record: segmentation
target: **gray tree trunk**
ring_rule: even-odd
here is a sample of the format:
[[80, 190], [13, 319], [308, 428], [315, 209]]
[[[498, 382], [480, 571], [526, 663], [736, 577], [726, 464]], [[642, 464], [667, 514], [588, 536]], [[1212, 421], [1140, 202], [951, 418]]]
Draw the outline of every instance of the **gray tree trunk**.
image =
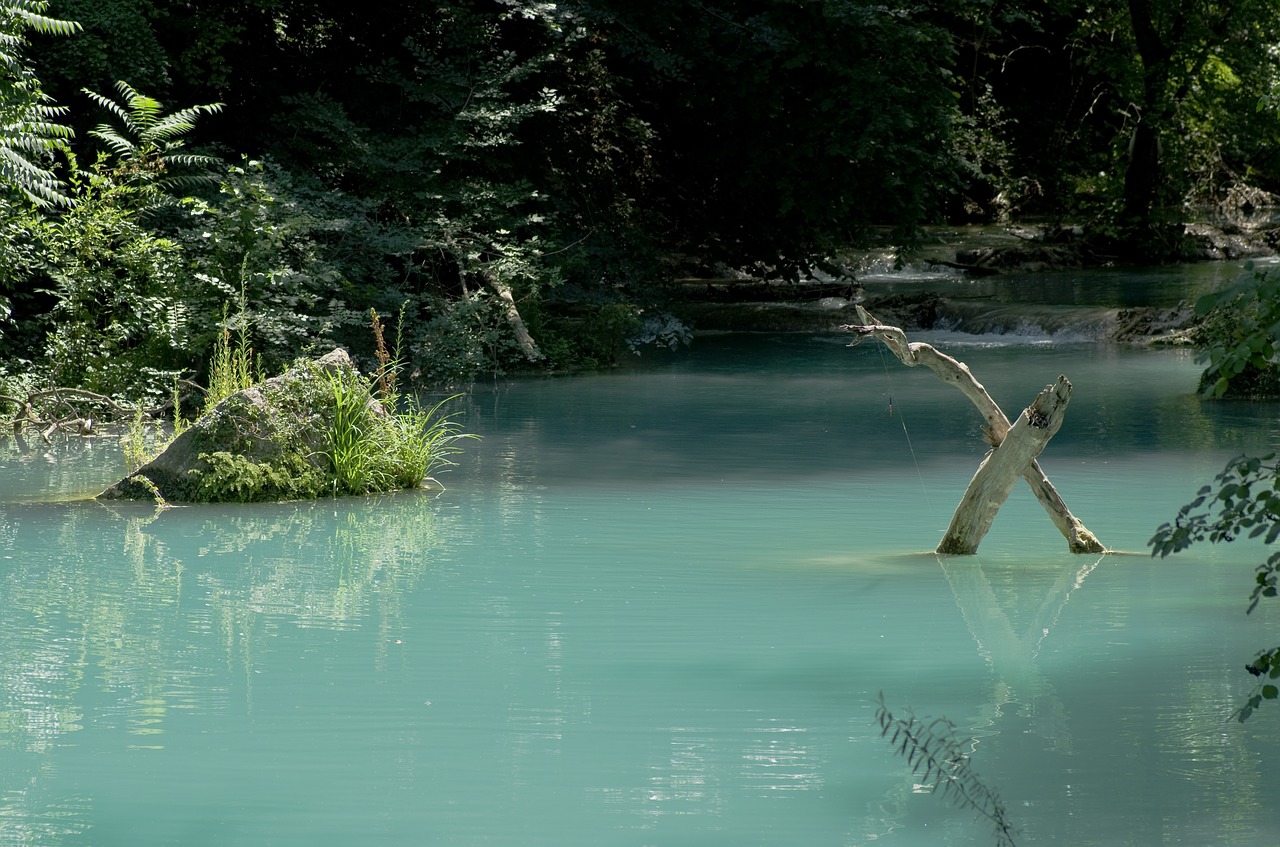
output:
[[[862, 324], [844, 327], [861, 338], [876, 337], [901, 361], [909, 367], [924, 365], [943, 381], [956, 387], [972, 402], [987, 422], [986, 435], [994, 450], [980, 468], [953, 517], [952, 526], [936, 552], [973, 554], [1000, 506], [1004, 502], [1019, 476], [1025, 480], [1068, 543], [1071, 553], [1104, 553], [1107, 549], [1070, 511], [1035, 459], [1060, 425], [1071, 385], [1063, 376], [1038, 397], [1036, 403], [1049, 394], [1040, 408], [1035, 403], [1019, 417], [1019, 422], [1026, 418], [1025, 432], [1018, 433], [1013, 449], [984, 475], [984, 469], [1000, 451], [1012, 429], [1007, 417], [964, 363], [944, 354], [927, 344], [909, 342], [901, 328], [880, 324], [860, 305], [857, 309]], [[1046, 413], [1056, 407], [1057, 421], [1049, 431], [1043, 424], [1048, 421]], [[1002, 489], [1003, 493], [992, 509], [990, 502]]]

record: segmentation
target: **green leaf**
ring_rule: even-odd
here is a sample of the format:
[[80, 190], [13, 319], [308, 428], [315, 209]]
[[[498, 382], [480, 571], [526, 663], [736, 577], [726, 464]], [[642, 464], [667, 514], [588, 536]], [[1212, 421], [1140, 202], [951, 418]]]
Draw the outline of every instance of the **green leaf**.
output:
[[1209, 293], [1198, 298], [1195, 304], [1195, 315], [1202, 316], [1206, 315], [1218, 306], [1220, 297], [1219, 293]]

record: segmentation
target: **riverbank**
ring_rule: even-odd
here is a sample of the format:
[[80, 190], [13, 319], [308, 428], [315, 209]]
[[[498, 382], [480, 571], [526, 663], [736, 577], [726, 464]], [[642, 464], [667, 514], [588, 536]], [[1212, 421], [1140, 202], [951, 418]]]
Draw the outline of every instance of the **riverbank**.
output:
[[1082, 338], [1148, 344], [1190, 344], [1196, 322], [1193, 307], [1196, 297], [1236, 281], [1251, 261], [1266, 263], [1275, 259], [1278, 229], [1261, 227], [1250, 230], [1225, 225], [1188, 224], [1187, 235], [1198, 247], [1194, 257], [1185, 262], [1144, 266], [1128, 264], [1096, 251], [1089, 240], [1065, 229], [1043, 234], [1015, 228], [972, 227], [934, 230], [912, 254], [868, 253], [846, 259], [852, 272], [841, 278], [819, 274], [797, 282], [773, 282], [744, 277], [680, 279], [671, 309], [675, 315], [699, 332], [832, 332], [857, 321], [855, 307], [861, 305], [883, 320], [909, 329]]

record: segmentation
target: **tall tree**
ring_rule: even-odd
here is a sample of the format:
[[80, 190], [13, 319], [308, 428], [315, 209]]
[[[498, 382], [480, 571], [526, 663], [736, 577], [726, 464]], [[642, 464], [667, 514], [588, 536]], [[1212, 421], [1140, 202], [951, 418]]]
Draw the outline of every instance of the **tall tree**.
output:
[[1280, 34], [1280, 6], [1270, 0], [1231, 0], [1227, 2], [1172, 2], [1168, 0], [1127, 0], [1127, 10], [1139, 67], [1133, 99], [1132, 128], [1125, 171], [1120, 223], [1140, 234], [1154, 227], [1154, 213], [1169, 166], [1163, 154], [1171, 133], [1186, 127], [1184, 109], [1191, 98], [1202, 97], [1211, 86], [1210, 73], [1235, 64], [1253, 65], [1268, 63], [1257, 54], [1267, 55]]
[[625, 83], [634, 111], [652, 133], [650, 148], [655, 164], [649, 200], [667, 225], [667, 243], [691, 255], [736, 266], [746, 264], [791, 274], [833, 250], [864, 238], [872, 225], [887, 224], [906, 232], [936, 209], [951, 181], [954, 162], [949, 145], [953, 101], [946, 82], [953, 54], [947, 33], [912, 12], [857, 0], [645, 3], [600, 0], [584, 4], [613, 74]]

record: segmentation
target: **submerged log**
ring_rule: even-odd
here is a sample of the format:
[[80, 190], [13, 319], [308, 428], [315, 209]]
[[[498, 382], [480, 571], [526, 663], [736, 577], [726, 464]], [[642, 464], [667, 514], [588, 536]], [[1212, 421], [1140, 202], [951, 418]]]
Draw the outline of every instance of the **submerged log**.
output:
[[[986, 435], [996, 453], [1012, 429], [1007, 417], [964, 363], [942, 353], [927, 343], [909, 342], [902, 328], [880, 324], [860, 305], [857, 311], [862, 324], [844, 327], [856, 335], [855, 344], [868, 336], [877, 338], [904, 364], [910, 367], [924, 365], [944, 382], [953, 385], [969, 399], [986, 421]], [[1014, 479], [1018, 474], [1025, 480], [1058, 529], [1067, 540], [1071, 553], [1104, 553], [1107, 549], [1071, 512], [1036, 460], [1043, 445], [1015, 470]], [[951, 525], [975, 523], [971, 517], [961, 515], [970, 495], [967, 491]], [[941, 544], [936, 552], [974, 552], [990, 524], [988, 519], [985, 527], [972, 543], [972, 549], [943, 550]], [[1063, 376], [1059, 378], [1069, 398], [1070, 385]], [[1008, 494], [991, 510], [991, 519]], [[1057, 430], [1055, 426], [1045, 439], [1045, 444]], [[953, 536], [949, 529], [944, 545]], [[974, 502], [966, 508], [975, 509]]]

